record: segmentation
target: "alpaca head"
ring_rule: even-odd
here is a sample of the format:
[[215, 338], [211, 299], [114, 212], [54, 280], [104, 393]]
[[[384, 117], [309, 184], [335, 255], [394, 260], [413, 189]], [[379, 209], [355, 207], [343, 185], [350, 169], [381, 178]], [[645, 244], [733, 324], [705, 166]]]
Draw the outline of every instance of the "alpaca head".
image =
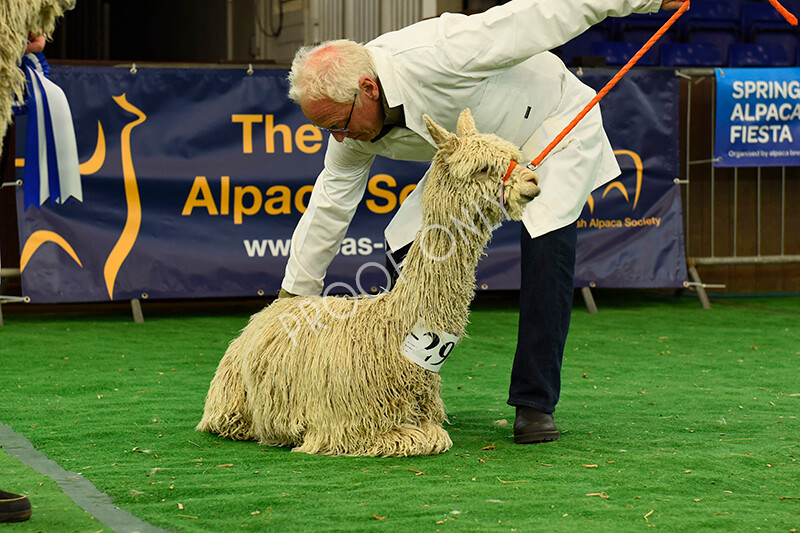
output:
[[525, 206], [540, 193], [536, 174], [522, 163], [520, 150], [512, 144], [492, 134], [479, 134], [469, 108], [465, 109], [458, 118], [456, 134], [449, 132], [434, 122], [428, 115], [423, 115], [428, 129], [439, 149], [434, 159], [434, 165], [439, 167], [439, 171], [429, 179], [440, 181], [435, 186], [437, 196], [444, 195], [449, 199], [439, 199], [452, 205], [454, 200], [462, 206], [475, 206], [473, 218], [485, 217], [494, 224], [502, 220], [504, 213], [513, 220], [520, 220]]

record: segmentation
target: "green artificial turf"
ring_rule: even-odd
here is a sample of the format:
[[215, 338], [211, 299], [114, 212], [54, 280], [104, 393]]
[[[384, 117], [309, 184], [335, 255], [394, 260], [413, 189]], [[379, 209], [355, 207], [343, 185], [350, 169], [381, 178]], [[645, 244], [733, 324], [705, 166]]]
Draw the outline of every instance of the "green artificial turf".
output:
[[[716, 299], [711, 310], [703, 310], [696, 299], [636, 291], [597, 292], [598, 314], [590, 315], [577, 303], [564, 360], [562, 398], [555, 416], [563, 437], [550, 444], [518, 446], [511, 441], [514, 410], [505, 403], [517, 328], [516, 302], [479, 298], [471, 316], [470, 333], [441, 369], [453, 448], [440, 456], [405, 458], [312, 457], [250, 442], [228, 441], [193, 429], [201, 416], [206, 388], [226, 347], [254, 309], [207, 313], [147, 313], [145, 324], [134, 324], [125, 313], [47, 316], [6, 312], [6, 326], [0, 329], [0, 420], [31, 440], [34, 446], [66, 469], [80, 473], [113, 498], [114, 503], [155, 526], [182, 531], [642, 531], [652, 527], [667, 531], [790, 531], [800, 527], [800, 297]], [[36, 508], [30, 524], [2, 525], [4, 531], [98, 531], [103, 527], [75, 511], [65, 514], [61, 529], [34, 525], [46, 512]], [[30, 474], [0, 455], [0, 489], [34, 491], [39, 487], [18, 481]]]
[[6, 528], [15, 531], [35, 532], [39, 531], [52, 532], [93, 531], [108, 530], [100, 523], [75, 504], [68, 496], [64, 494], [56, 483], [49, 478], [34, 471], [0, 450], [0, 490], [27, 496], [31, 502], [32, 517], [29, 521], [15, 525], [9, 524], [0, 525], [0, 531], [5, 532]]

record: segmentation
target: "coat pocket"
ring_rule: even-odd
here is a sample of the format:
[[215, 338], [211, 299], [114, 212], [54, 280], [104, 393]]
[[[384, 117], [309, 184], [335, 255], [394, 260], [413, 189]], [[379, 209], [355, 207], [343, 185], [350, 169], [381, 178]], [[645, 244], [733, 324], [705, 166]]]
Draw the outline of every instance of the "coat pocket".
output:
[[558, 105], [562, 94], [562, 90], [560, 77], [549, 73], [545, 74], [533, 71], [528, 68], [516, 67], [488, 81], [478, 109], [472, 111], [479, 131], [487, 133], [493, 133], [519, 146], [532, 136]]

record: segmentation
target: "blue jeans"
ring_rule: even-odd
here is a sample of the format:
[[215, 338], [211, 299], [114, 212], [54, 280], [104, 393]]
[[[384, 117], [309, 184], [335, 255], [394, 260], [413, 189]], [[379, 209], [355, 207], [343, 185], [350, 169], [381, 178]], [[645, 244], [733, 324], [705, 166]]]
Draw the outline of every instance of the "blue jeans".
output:
[[533, 239], [522, 225], [521, 230], [521, 276], [518, 342], [512, 369], [508, 404], [515, 406], [528, 406], [550, 414], [554, 411], [560, 395], [562, 358], [571, 318], [577, 234], [577, 224], [573, 224]]

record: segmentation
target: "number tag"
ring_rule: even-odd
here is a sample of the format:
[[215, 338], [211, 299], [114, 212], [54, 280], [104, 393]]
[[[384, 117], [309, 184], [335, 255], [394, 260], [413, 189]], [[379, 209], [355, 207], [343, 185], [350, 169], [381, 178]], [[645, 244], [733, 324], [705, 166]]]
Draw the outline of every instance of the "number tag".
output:
[[432, 332], [418, 323], [406, 338], [402, 348], [403, 355], [419, 366], [428, 370], [438, 372], [452, 350], [461, 340], [459, 336], [443, 332]]

